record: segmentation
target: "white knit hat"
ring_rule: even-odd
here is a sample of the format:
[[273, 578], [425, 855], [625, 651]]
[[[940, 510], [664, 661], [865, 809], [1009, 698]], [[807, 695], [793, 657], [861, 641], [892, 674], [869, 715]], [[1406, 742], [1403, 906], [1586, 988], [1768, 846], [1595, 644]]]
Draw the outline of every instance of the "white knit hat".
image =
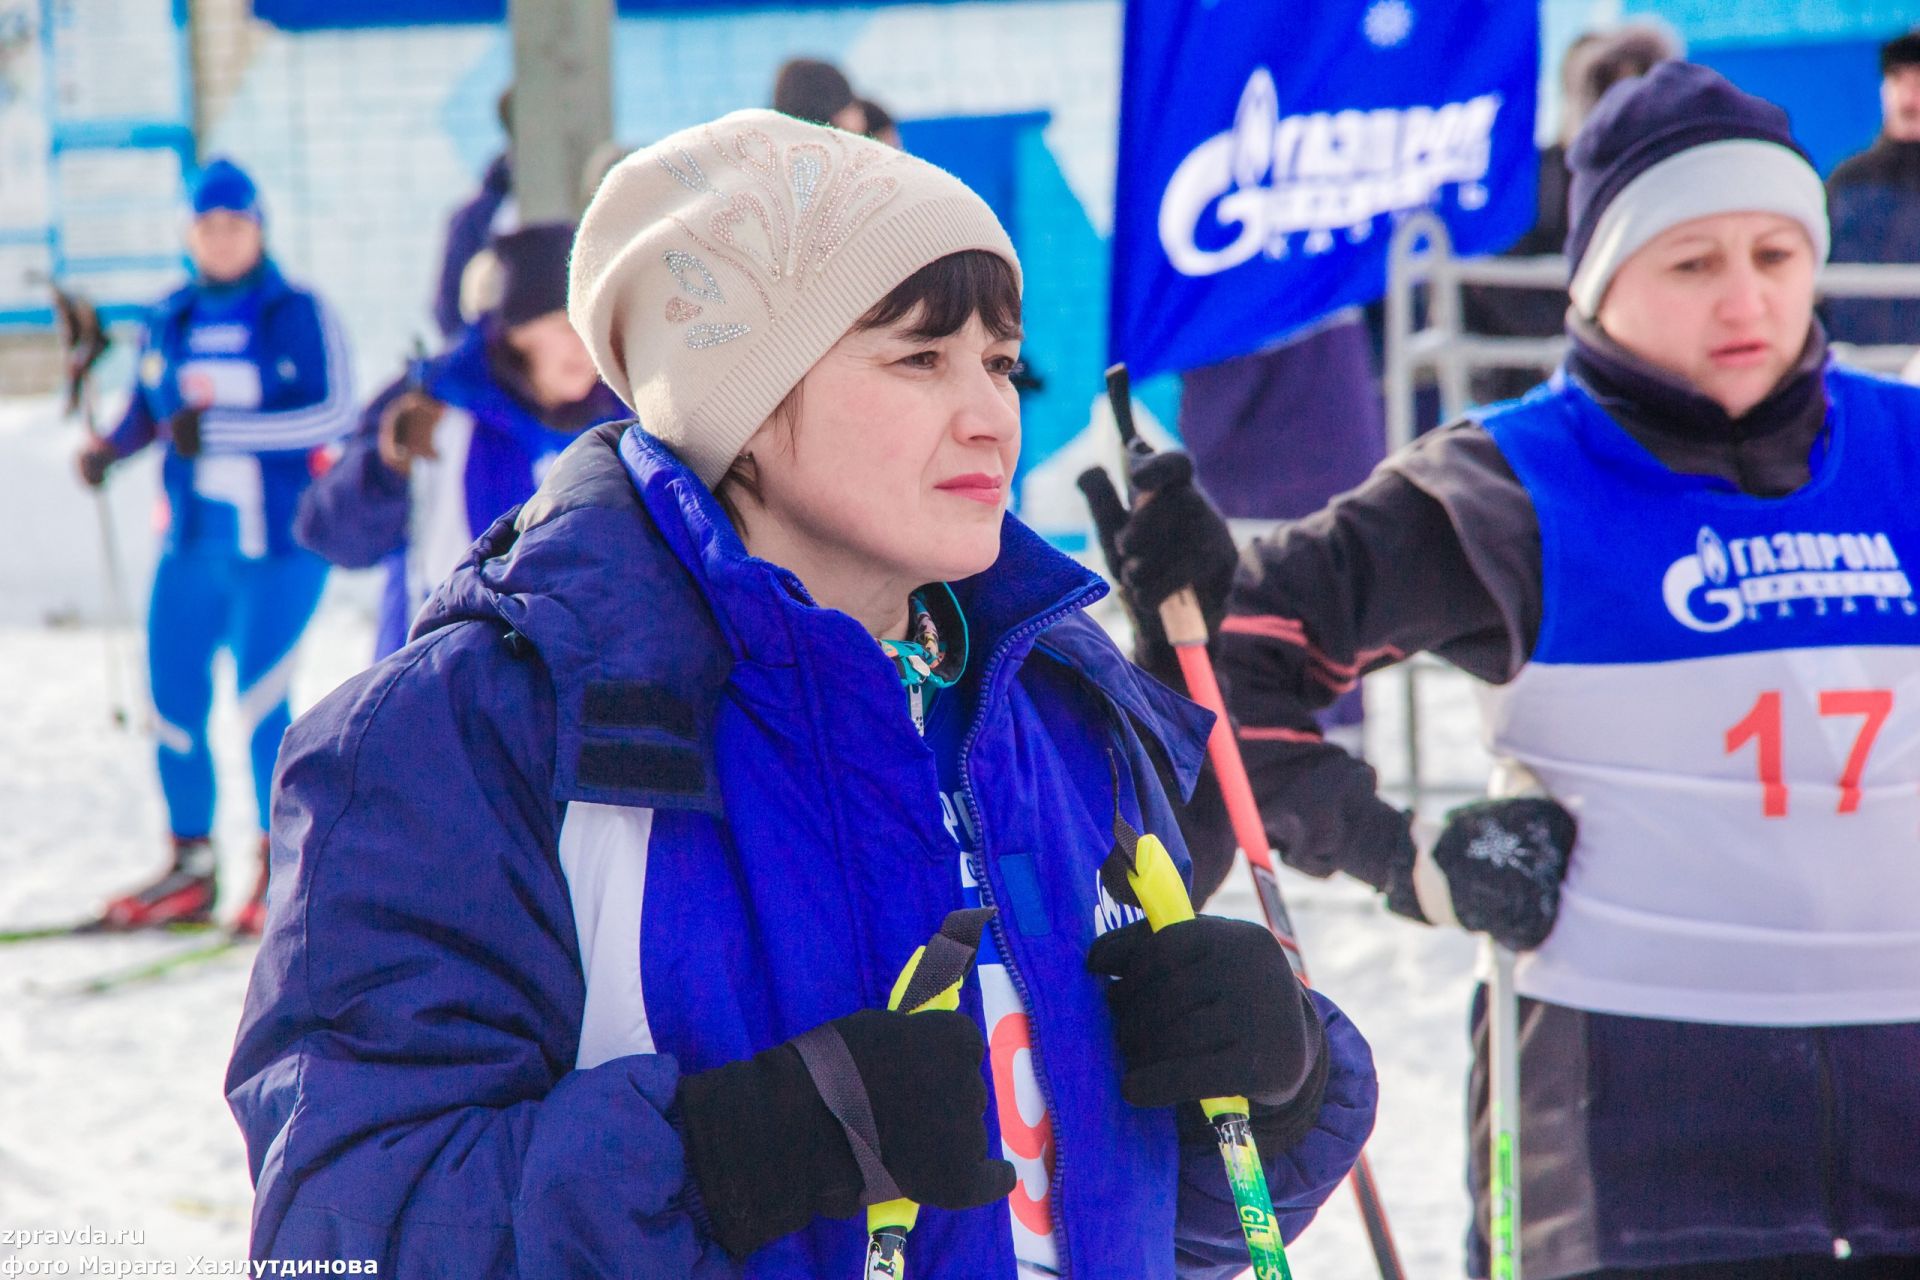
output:
[[568, 311], [607, 385], [709, 486], [717, 483], [750, 437], [813, 365], [874, 305], [918, 269], [955, 252], [984, 249], [1020, 269], [1010, 240], [985, 201], [947, 172], [877, 141], [762, 110], [748, 110], [677, 133], [625, 159], [608, 173], [583, 217], [570, 264]]

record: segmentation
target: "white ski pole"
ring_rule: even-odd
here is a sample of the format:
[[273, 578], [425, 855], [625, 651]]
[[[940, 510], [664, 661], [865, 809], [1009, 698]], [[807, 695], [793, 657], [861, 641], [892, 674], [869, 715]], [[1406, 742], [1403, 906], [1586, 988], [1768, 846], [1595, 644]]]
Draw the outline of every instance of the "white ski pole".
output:
[[1515, 953], [1488, 938], [1485, 944], [1490, 962], [1487, 999], [1489, 1042], [1489, 1108], [1490, 1130], [1489, 1170], [1489, 1236], [1491, 1255], [1490, 1280], [1521, 1280], [1521, 1201], [1519, 1176], [1520, 1066], [1518, 1039], [1518, 998], [1514, 983]]
[[122, 730], [130, 727], [128, 660], [122, 645], [122, 638], [128, 623], [126, 599], [120, 565], [116, 533], [108, 498], [103, 489], [96, 491], [94, 497], [103, 551], [105, 606], [102, 632], [106, 657], [108, 689], [113, 723]]
[[[1515, 983], [1515, 953], [1487, 937], [1485, 945], [1488, 962], [1487, 1013], [1489, 1041], [1489, 1214], [1490, 1280], [1522, 1280], [1522, 1212], [1520, 1178], [1521, 1070], [1518, 1034], [1518, 995]], [[1517, 760], [1498, 760], [1489, 781], [1489, 796], [1505, 798], [1526, 795], [1547, 795], [1543, 784]]]

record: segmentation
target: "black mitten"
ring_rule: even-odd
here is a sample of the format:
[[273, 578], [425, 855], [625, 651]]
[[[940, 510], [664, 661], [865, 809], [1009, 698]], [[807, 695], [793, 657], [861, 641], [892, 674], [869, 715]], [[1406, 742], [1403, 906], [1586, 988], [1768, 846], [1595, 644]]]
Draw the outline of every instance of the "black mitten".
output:
[[1184, 586], [1194, 588], [1211, 635], [1224, 616], [1238, 556], [1228, 524], [1194, 483], [1191, 456], [1181, 451], [1166, 451], [1130, 461], [1129, 475], [1136, 497], [1131, 513], [1122, 505], [1103, 469], [1093, 469], [1079, 477], [1079, 484], [1093, 511], [1102, 546], [1140, 640], [1135, 659], [1150, 670], [1163, 666], [1168, 643], [1158, 616], [1159, 606]]
[[[719, 1243], [738, 1258], [805, 1226], [815, 1216], [847, 1218], [866, 1205], [903, 1195], [925, 1205], [958, 1210], [990, 1203], [1009, 1194], [1017, 1177], [1010, 1163], [987, 1158], [986, 1087], [980, 1071], [986, 1043], [971, 1018], [954, 1012], [901, 1013], [866, 1009], [747, 1059], [686, 1077], [678, 1090], [681, 1127], [690, 1163]], [[879, 1149], [860, 1159], [797, 1043], [811, 1041], [814, 1066], [829, 1071], [829, 1091], [865, 1090]], [[833, 1053], [823, 1059], [818, 1048], [822, 1031], [843, 1046], [853, 1076], [832, 1076]], [[892, 1184], [875, 1184], [875, 1173]]]
[[1123, 581], [1142, 609], [1155, 612], [1169, 596], [1189, 585], [1195, 590], [1212, 635], [1223, 617], [1239, 556], [1225, 519], [1195, 483], [1191, 456], [1184, 452], [1170, 450], [1135, 460], [1129, 470], [1136, 497], [1133, 515], [1117, 539]]
[[201, 449], [201, 426], [203, 411], [199, 408], [190, 406], [179, 410], [167, 419], [167, 428], [175, 452], [181, 457], [190, 459], [197, 456]]
[[[1323, 1025], [1276, 939], [1260, 924], [1201, 915], [1154, 933], [1144, 921], [1102, 935], [1088, 951], [1088, 969], [1115, 978], [1106, 993], [1125, 1070], [1121, 1092], [1130, 1105], [1152, 1107], [1193, 1103], [1205, 1098], [1239, 1095], [1250, 1099], [1256, 1138], [1276, 1151], [1289, 1147], [1310, 1128], [1323, 1100], [1328, 1055]], [[1191, 1137], [1200, 1109], [1182, 1106], [1182, 1131]]]
[[118, 454], [108, 442], [102, 439], [93, 439], [78, 454], [77, 463], [82, 480], [90, 487], [98, 488], [103, 484], [108, 471], [112, 464], [118, 460]]
[[[1561, 887], [1578, 831], [1573, 815], [1552, 799], [1531, 796], [1476, 802], [1453, 810], [1431, 854], [1434, 865], [1444, 876], [1452, 911], [1462, 928], [1489, 934], [1501, 945], [1516, 952], [1536, 948], [1548, 938], [1557, 916]], [[1396, 867], [1388, 891], [1388, 905], [1397, 912], [1425, 920], [1413, 888], [1413, 869], [1409, 858], [1406, 866]]]

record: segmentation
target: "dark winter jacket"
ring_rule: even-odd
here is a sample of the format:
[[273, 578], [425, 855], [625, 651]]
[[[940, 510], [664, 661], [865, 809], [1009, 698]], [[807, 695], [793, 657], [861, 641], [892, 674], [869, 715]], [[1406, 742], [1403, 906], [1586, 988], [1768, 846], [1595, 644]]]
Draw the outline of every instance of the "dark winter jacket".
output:
[[460, 288], [466, 267], [498, 231], [511, 229], [494, 225], [512, 195], [511, 159], [504, 152], [490, 163], [483, 176], [480, 188], [449, 220], [441, 268], [433, 302], [434, 317], [443, 337], [451, 338], [466, 325], [460, 311]]
[[[864, 1224], [821, 1220], [734, 1266], [704, 1232], [672, 1105], [680, 1076], [735, 1061], [834, 1017], [884, 1003], [895, 972], [964, 894], [931, 752], [914, 728], [893, 665], [852, 618], [812, 606], [792, 574], [748, 555], [707, 489], [648, 435], [609, 425], [577, 441], [517, 517], [497, 523], [429, 604], [409, 647], [338, 690], [293, 726], [283, 751], [275, 815], [273, 904], [227, 1083], [256, 1181], [255, 1257], [377, 1259], [382, 1275], [840, 1277], [858, 1272]], [[1087, 946], [1117, 914], [1098, 881], [1117, 800], [1149, 830], [1177, 837], [1150, 755], [1191, 784], [1210, 718], [1138, 674], [1080, 611], [1103, 587], [1010, 518], [995, 567], [956, 587], [979, 659], [952, 691], [975, 707], [959, 763], [976, 816], [982, 895], [1002, 907], [994, 939], [1029, 1004], [1039, 1078], [1050, 1114], [1060, 1254], [1073, 1275], [1228, 1277], [1247, 1259], [1216, 1151], [1180, 1148], [1172, 1113], [1126, 1106], [1103, 991], [1083, 967]], [[1287, 1234], [1297, 1233], [1357, 1156], [1375, 1105], [1369, 1053], [1352, 1025], [1322, 1000], [1332, 1065], [1315, 1128], [1266, 1170]], [[961, 1213], [923, 1212], [911, 1246], [953, 1276], [1013, 1276], [1007, 1205]], [[610, 846], [620, 852], [606, 890], [580, 868]]]
[[[1898, 142], [1883, 137], [1866, 151], [1841, 163], [1826, 183], [1832, 236], [1831, 261], [1839, 262], [1920, 264], [1920, 142]], [[1920, 300], [1831, 299], [1822, 306], [1833, 339], [1854, 344], [1920, 344]]]
[[[550, 464], [581, 430], [624, 416], [624, 407], [603, 385], [578, 403], [551, 410], [540, 408], [514, 364], [495, 320], [470, 327], [452, 349], [415, 367], [371, 400], [341, 455], [302, 497], [294, 526], [296, 540], [338, 565], [352, 569], [386, 565], [389, 579], [378, 624], [375, 657], [384, 657], [403, 645], [412, 615], [466, 547], [508, 510], [529, 498]], [[387, 407], [407, 389], [417, 389], [450, 407], [435, 432], [440, 464], [419, 463], [419, 485], [387, 466], [379, 454], [380, 421]], [[435, 545], [409, 547], [418, 532]]]
[[[1831, 1251], [1838, 1238], [1862, 1254], [1920, 1254], [1919, 1077], [1891, 1075], [1880, 1063], [1909, 1058], [1920, 1046], [1920, 1025], [1724, 1026], [1586, 1012], [1530, 1003], [1523, 1039], [1523, 1195], [1529, 1274], [1547, 1278], [1629, 1267]], [[1341, 869], [1381, 887], [1393, 862], [1412, 857], [1405, 817], [1377, 797], [1371, 768], [1317, 739], [1310, 714], [1365, 673], [1426, 650], [1495, 685], [1511, 681], [1534, 656], [1545, 614], [1540, 524], [1531, 500], [1492, 434], [1466, 422], [1425, 438], [1388, 460], [1361, 489], [1258, 543], [1244, 558], [1220, 644], [1220, 663], [1256, 795], [1287, 862], [1318, 875]], [[1631, 443], [1673, 472], [1704, 476], [1727, 493], [1778, 497], [1805, 486], [1828, 453], [1839, 418], [1830, 407], [1844, 393], [1853, 407], [1896, 405], [1920, 418], [1920, 394], [1831, 367], [1816, 329], [1800, 362], [1768, 399], [1741, 420], [1578, 323], [1558, 397], [1590, 397]], [[1469, 1242], [1476, 1275], [1485, 1273], [1484, 1227]], [[1483, 1144], [1472, 1151], [1485, 1223]], [[1484, 1081], [1480, 1082], [1478, 1138], [1484, 1145]], [[1784, 1165], [1768, 1152], [1801, 1152]]]

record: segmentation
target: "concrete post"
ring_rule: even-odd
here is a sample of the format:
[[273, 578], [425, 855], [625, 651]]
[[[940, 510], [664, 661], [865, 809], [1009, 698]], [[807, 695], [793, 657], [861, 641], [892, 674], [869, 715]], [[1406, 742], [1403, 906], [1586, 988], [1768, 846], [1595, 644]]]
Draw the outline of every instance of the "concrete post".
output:
[[613, 40], [614, 0], [508, 0], [515, 72], [511, 123], [514, 193], [523, 223], [573, 220], [581, 213], [581, 174], [597, 148], [612, 135], [611, 55]]

